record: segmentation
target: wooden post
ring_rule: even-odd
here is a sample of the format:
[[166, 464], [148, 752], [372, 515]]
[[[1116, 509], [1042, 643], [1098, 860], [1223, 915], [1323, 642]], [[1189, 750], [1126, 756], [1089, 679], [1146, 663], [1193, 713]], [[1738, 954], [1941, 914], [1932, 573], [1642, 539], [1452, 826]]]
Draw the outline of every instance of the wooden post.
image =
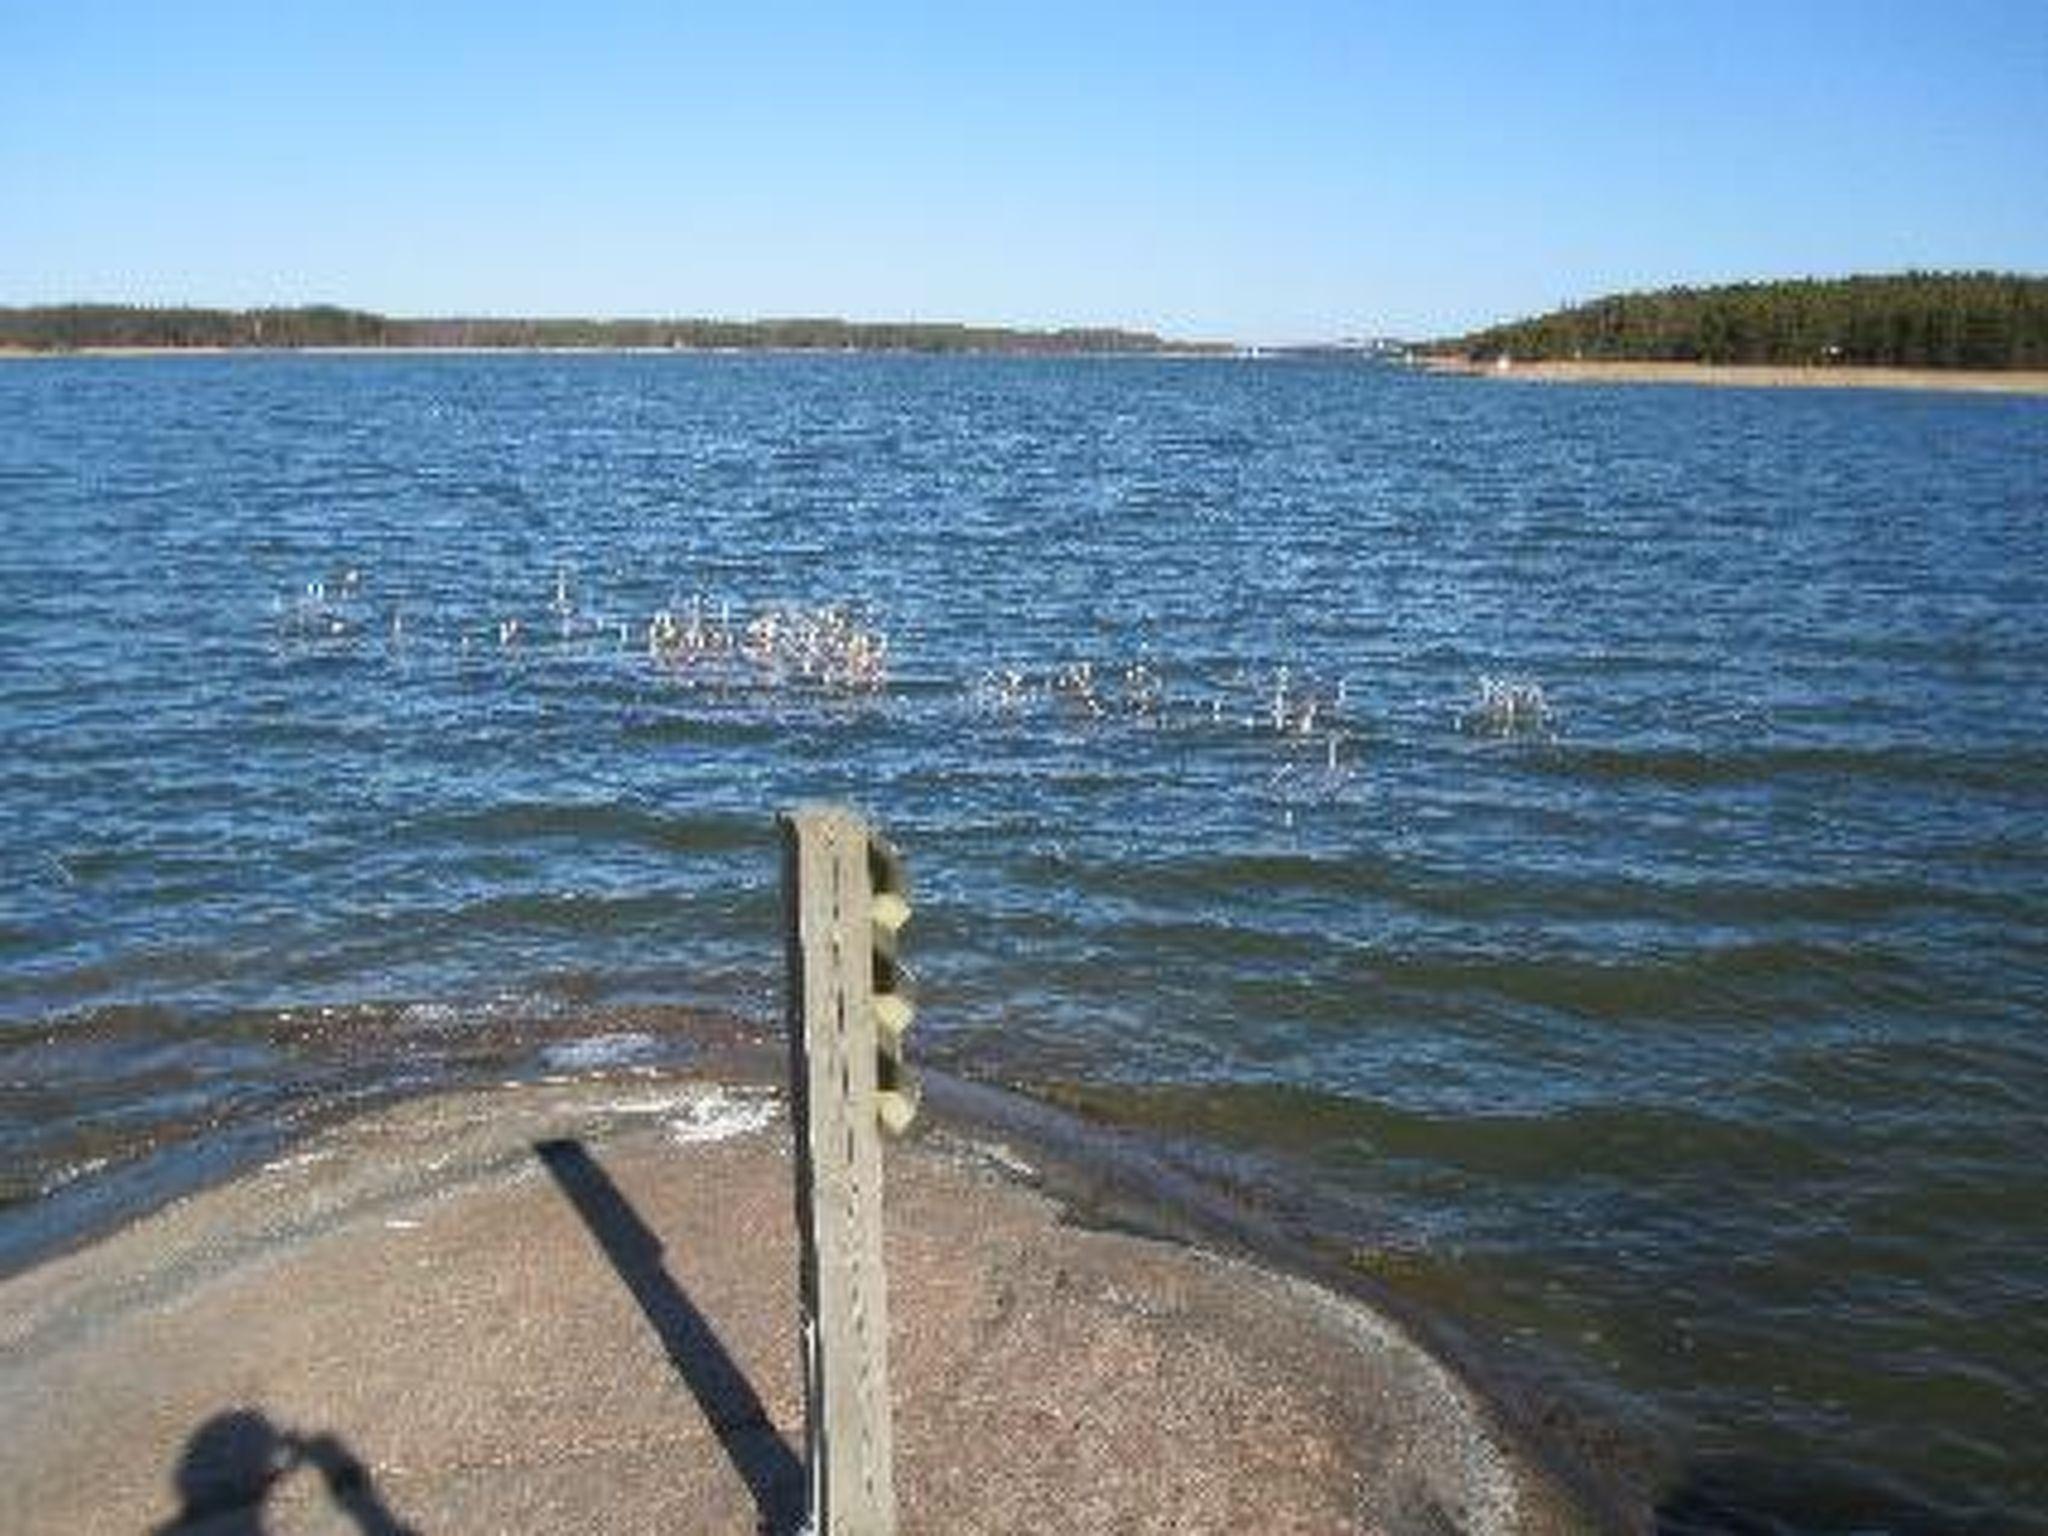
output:
[[789, 1031], [806, 1394], [806, 1454], [811, 1536], [895, 1536], [886, 1285], [881, 1241], [882, 1171], [878, 1123], [873, 890], [868, 829], [856, 815], [838, 808], [806, 808], [783, 816]]

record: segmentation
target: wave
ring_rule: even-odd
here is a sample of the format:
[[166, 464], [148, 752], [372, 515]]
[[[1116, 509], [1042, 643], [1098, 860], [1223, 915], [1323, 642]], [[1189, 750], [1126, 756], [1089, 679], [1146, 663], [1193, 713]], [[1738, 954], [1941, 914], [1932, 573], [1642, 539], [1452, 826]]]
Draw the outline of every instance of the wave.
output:
[[1095, 1119], [1229, 1145], [1276, 1151], [1313, 1160], [1351, 1161], [1361, 1156], [1443, 1163], [1483, 1177], [1536, 1183], [1606, 1177], [1637, 1178], [1656, 1168], [1705, 1167], [1762, 1175], [1817, 1177], [1839, 1170], [1844, 1162], [1822, 1142], [1785, 1128], [1706, 1111], [1616, 1104], [1569, 1107], [1546, 1113], [1429, 1114], [1379, 1101], [1293, 1085], [1221, 1081], [1190, 1084], [1111, 1085], [1073, 1082], [1040, 1083], [1031, 1091]]
[[757, 849], [773, 834], [766, 817], [679, 815], [619, 801], [545, 801], [527, 800], [428, 815], [413, 820], [408, 835], [464, 846], [487, 846], [545, 841], [628, 845], [664, 851], [726, 853]]
[[1930, 994], [1913, 961], [1877, 946], [1813, 939], [1741, 940], [1668, 952], [1510, 954], [1429, 949], [1366, 959], [1366, 970], [1383, 987], [1426, 994], [1487, 993], [1566, 1016], [1638, 1024], [1650, 1019], [1736, 1017], [1780, 1020], [1799, 1014], [1824, 1016], [1839, 1009], [1847, 996], [1892, 1003], [1924, 1002]]
[[1825, 777], [1862, 782], [1876, 780], [2019, 793], [2036, 800], [2048, 797], [2048, 750], [2029, 745], [1941, 748], [1916, 745], [1856, 746], [1762, 746], [1714, 749], [1601, 747], [1566, 743], [1525, 759], [1531, 771], [1604, 783], [1643, 783], [1687, 788], [1770, 783], [1780, 779]]

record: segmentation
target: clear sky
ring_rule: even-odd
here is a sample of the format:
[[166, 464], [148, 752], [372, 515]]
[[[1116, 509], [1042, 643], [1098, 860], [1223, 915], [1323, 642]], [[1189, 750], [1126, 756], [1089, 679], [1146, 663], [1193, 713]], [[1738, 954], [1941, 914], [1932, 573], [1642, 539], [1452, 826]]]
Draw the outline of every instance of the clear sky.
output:
[[1202, 0], [828, 5], [388, 0], [0, 0], [0, 304], [92, 299], [219, 304], [338, 302], [397, 314], [830, 315], [1047, 325], [1129, 323], [1183, 336], [1260, 340], [1443, 333], [1623, 287], [1768, 276], [1968, 266], [2048, 272], [2048, 0], [1615, 0], [1206, 3]]

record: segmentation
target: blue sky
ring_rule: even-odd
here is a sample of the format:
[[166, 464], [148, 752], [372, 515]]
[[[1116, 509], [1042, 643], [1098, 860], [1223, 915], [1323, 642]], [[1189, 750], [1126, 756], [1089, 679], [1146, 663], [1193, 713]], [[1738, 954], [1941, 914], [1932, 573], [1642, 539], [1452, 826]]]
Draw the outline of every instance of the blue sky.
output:
[[339, 302], [396, 313], [832, 315], [1044, 324], [1128, 323], [1179, 335], [1251, 340], [1440, 333], [1627, 286], [1914, 267], [2048, 270], [2048, 0], [1657, 3], [1286, 3], [788, 4], [586, 3], [0, 0], [0, 301]]

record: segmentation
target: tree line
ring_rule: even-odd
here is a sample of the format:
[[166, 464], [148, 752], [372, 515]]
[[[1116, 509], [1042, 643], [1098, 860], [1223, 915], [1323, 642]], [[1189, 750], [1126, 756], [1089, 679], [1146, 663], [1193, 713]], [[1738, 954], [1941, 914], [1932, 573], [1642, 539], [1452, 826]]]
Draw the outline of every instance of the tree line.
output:
[[334, 347], [479, 348], [629, 348], [715, 350], [794, 350], [938, 353], [983, 352], [1049, 354], [1202, 350], [1146, 332], [1114, 328], [1034, 330], [940, 322], [852, 322], [828, 317], [755, 320], [671, 319], [392, 318], [369, 312], [324, 305], [249, 309], [74, 304], [0, 309], [0, 347], [45, 352], [91, 349], [244, 349]]
[[1847, 365], [1993, 369], [2048, 369], [2048, 278], [1986, 272], [1912, 274], [1758, 282], [1618, 294], [1486, 329], [1437, 345], [1472, 359], [1684, 361], [1792, 365]]

